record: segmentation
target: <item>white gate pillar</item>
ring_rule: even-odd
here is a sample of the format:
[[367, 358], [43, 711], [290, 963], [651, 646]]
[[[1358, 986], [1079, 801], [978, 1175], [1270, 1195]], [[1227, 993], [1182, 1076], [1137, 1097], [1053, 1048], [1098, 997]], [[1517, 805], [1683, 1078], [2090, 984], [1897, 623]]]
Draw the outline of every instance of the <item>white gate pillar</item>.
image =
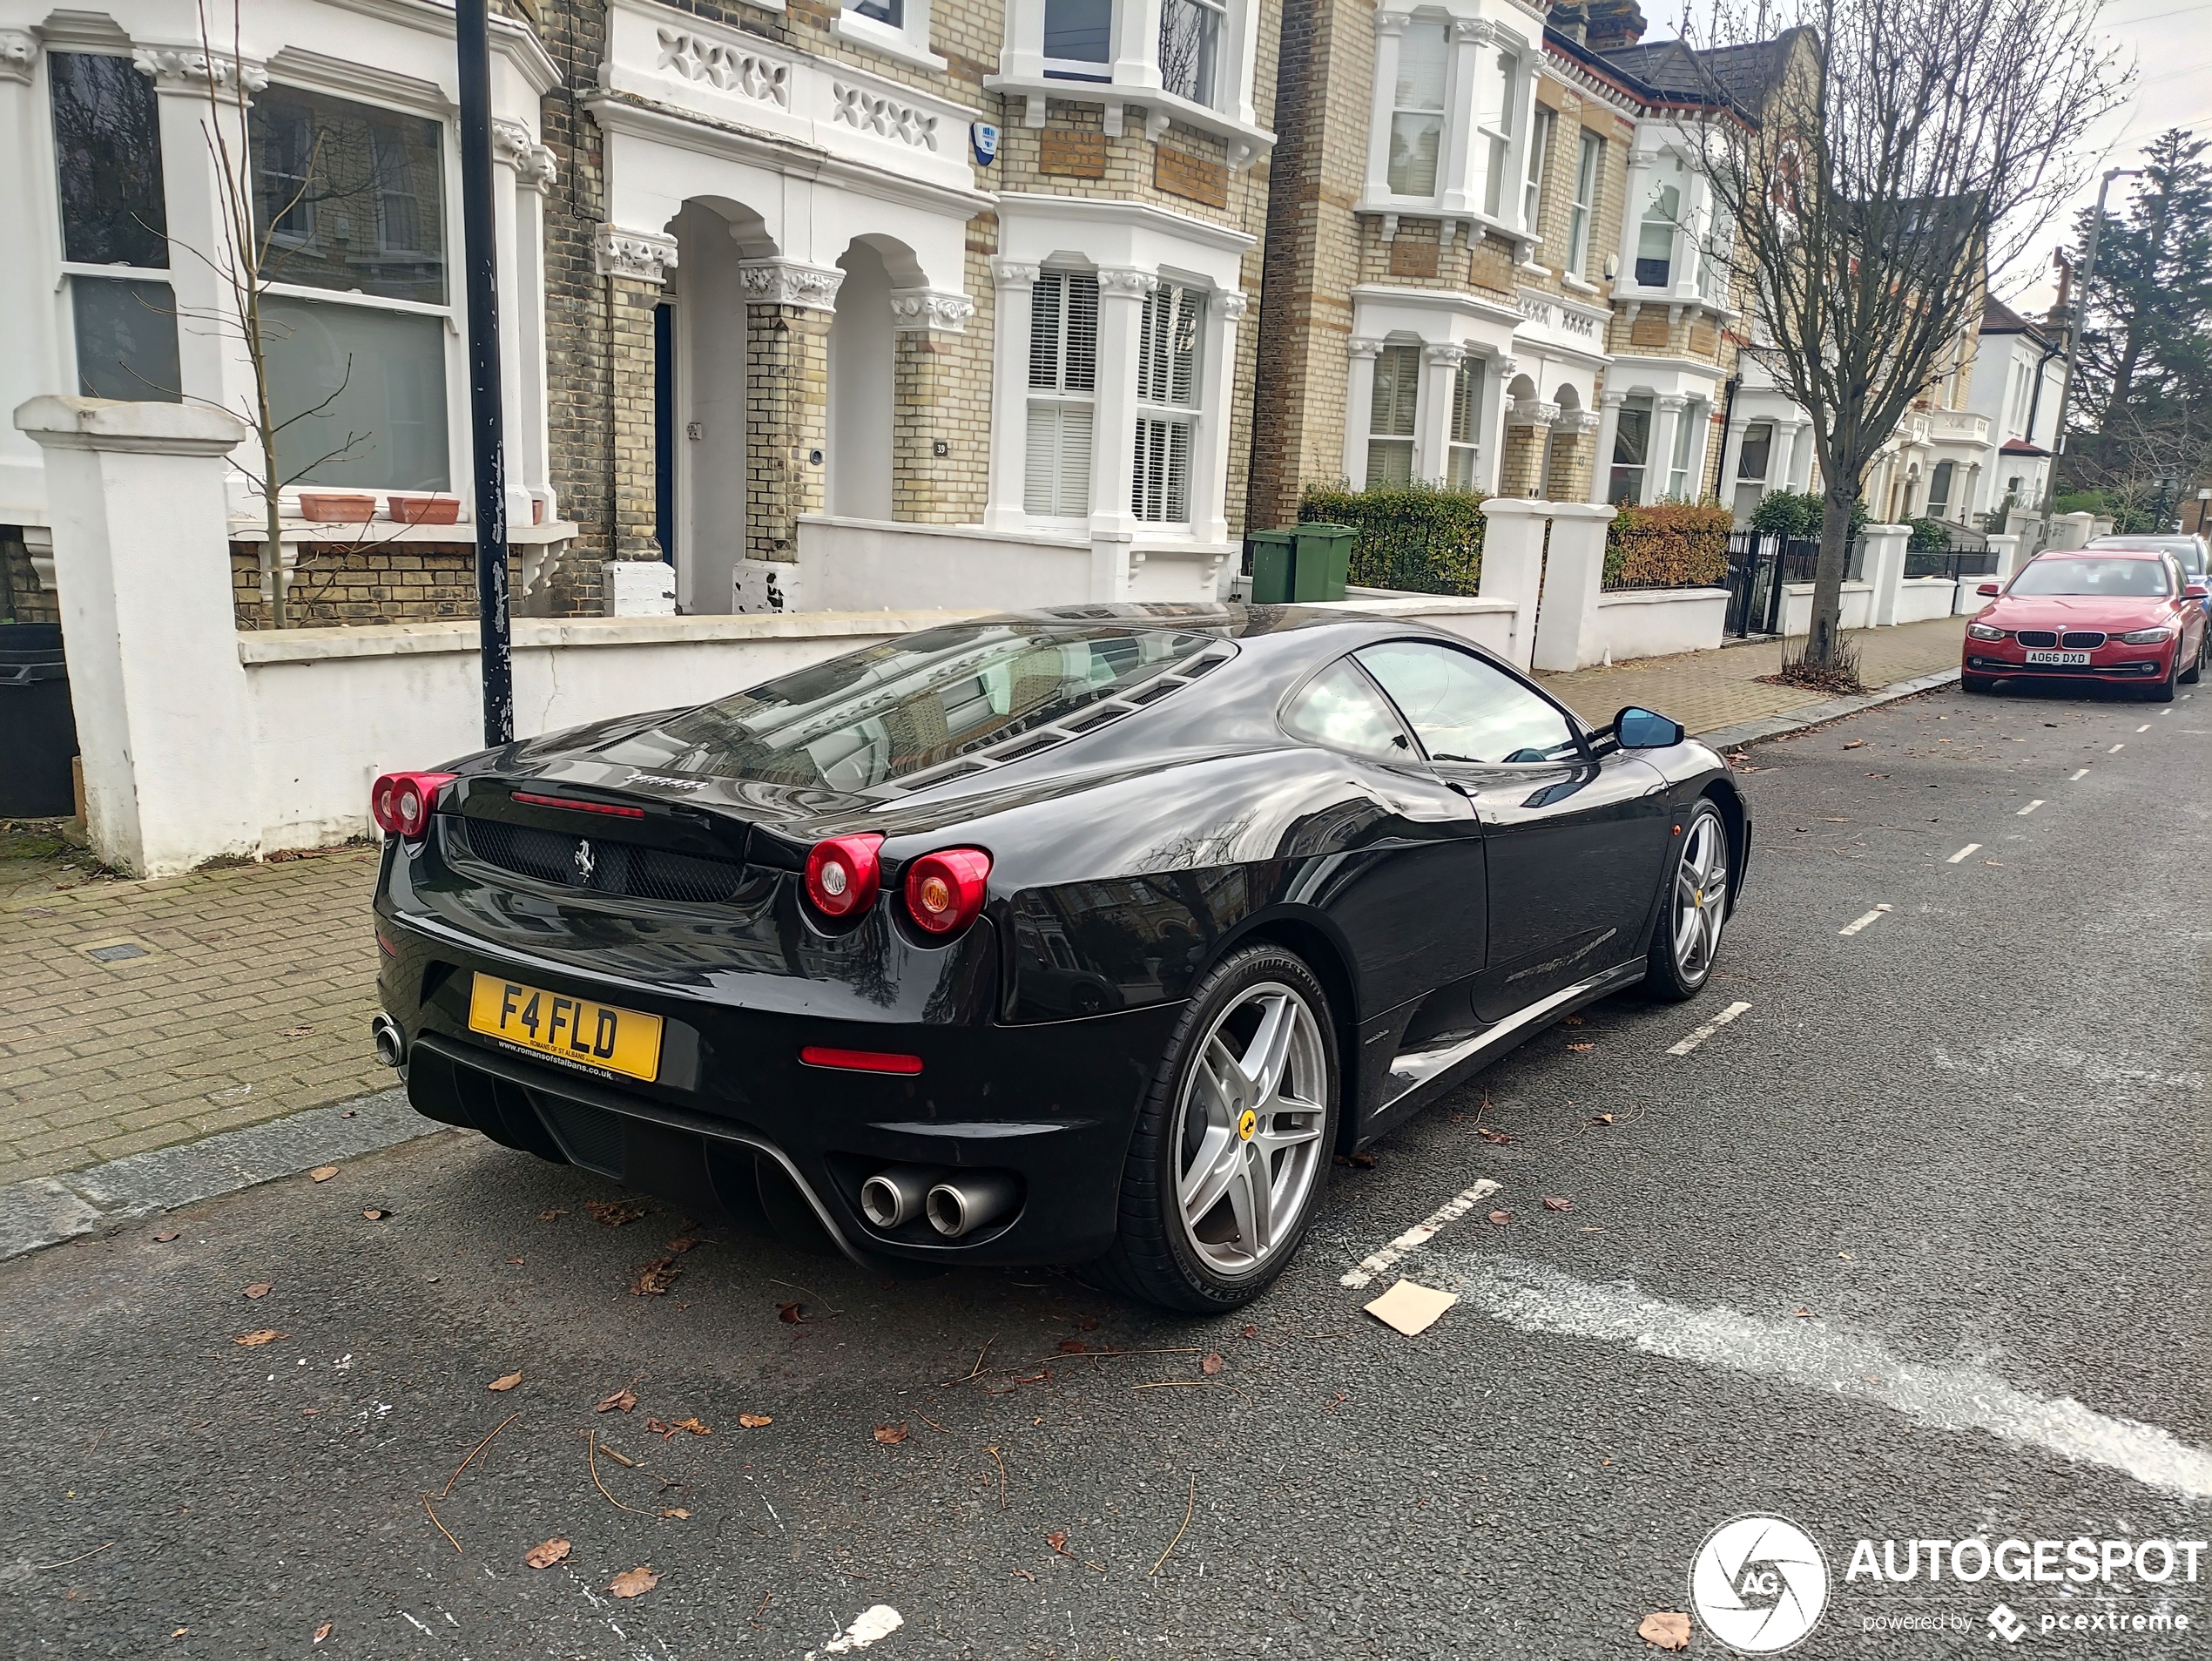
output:
[[145, 878], [179, 874], [217, 856], [258, 854], [260, 841], [260, 793], [250, 732], [251, 710], [234, 619], [226, 496], [226, 457], [249, 429], [228, 413], [199, 405], [42, 396], [17, 407], [13, 422], [44, 450], [59, 604], [84, 766], [91, 847], [104, 862]]
[[1541, 612], [1535, 633], [1533, 668], [1544, 671], [1569, 672], [1599, 662], [1604, 649], [1598, 638], [1597, 605], [1602, 591], [1608, 527], [1617, 513], [1609, 504], [1553, 503], [1547, 505], [1552, 516], [1550, 542], [1544, 577]]
[[1480, 598], [1507, 600], [1516, 607], [1507, 656], [1524, 671], [1530, 665], [1539, 601], [1543, 584], [1546, 530], [1554, 504], [1522, 498], [1492, 496], [1479, 503], [1486, 522], [1479, 586]]
[[1865, 550], [1863, 570], [1871, 589], [1868, 622], [1872, 626], [1887, 626], [1895, 625], [1907, 544], [1912, 530], [1908, 524], [1872, 524], [1863, 526], [1860, 535]]

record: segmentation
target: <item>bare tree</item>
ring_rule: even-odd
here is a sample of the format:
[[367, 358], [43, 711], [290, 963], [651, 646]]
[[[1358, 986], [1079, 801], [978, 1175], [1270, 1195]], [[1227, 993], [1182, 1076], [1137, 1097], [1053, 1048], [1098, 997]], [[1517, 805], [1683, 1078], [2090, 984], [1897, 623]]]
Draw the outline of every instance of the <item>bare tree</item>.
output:
[[[1807, 29], [1809, 46], [1772, 77], [1743, 77], [1736, 52], [1706, 56], [1709, 111], [1700, 122], [1717, 221], [1733, 221], [1754, 358], [1809, 415], [1825, 495], [1805, 667], [1819, 674], [1836, 669], [1852, 509], [1878, 452], [1914, 405], [1942, 380], [1986, 292], [2097, 159], [2083, 145], [2088, 128], [2116, 105], [2127, 78], [2094, 40], [2096, 0], [1784, 0], [1782, 23]], [[1750, 45], [1773, 32], [1777, 8], [1764, 3], [1750, 16], [1723, 10], [1703, 45]]]

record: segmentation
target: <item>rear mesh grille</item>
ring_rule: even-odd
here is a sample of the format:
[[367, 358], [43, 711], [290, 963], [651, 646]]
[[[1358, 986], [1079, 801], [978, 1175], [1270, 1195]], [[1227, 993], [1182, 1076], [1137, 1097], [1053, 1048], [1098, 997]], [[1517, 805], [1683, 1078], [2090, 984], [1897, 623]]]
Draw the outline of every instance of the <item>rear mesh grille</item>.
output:
[[543, 883], [594, 892], [674, 902], [722, 903], [735, 899], [746, 870], [742, 862], [676, 853], [631, 843], [482, 819], [448, 820], [457, 853]]
[[2067, 649], [2094, 649], [2103, 645], [2108, 637], [2102, 631], [2068, 631], [2063, 636], [2060, 645]]
[[2040, 648], [2055, 647], [2058, 644], [2058, 635], [2054, 631], [2040, 630], [2020, 630], [2016, 637], [2023, 646]]
[[547, 1092], [532, 1090], [529, 1097], [547, 1122], [562, 1146], [575, 1163], [620, 1181], [625, 1171], [625, 1138], [623, 1123], [617, 1116], [597, 1107]]

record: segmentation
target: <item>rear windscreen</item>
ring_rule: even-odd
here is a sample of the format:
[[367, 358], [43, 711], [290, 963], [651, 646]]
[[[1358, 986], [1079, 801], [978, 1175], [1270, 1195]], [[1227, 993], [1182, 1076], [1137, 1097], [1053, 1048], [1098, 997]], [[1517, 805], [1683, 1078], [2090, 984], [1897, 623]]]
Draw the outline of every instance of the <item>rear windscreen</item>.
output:
[[1125, 694], [1199, 653], [1217, 637], [1193, 630], [1136, 630], [1117, 624], [1052, 626], [1013, 619], [944, 627], [860, 650], [759, 685], [627, 738], [606, 753], [610, 760], [653, 769], [850, 791], [880, 786], [1062, 719], [1103, 699]]

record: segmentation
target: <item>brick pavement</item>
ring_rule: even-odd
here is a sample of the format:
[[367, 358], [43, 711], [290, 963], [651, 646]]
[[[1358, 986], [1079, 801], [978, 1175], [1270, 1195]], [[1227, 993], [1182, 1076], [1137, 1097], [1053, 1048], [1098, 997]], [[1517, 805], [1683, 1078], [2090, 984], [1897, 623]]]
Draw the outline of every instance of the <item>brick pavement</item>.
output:
[[[157, 882], [117, 881], [39, 829], [0, 840], [1, 986], [8, 1021], [0, 1033], [0, 1183], [48, 1175], [255, 1123], [388, 1086], [392, 1076], [370, 1057], [366, 1026], [374, 1009], [374, 951], [368, 913], [375, 852], [354, 847], [279, 863], [211, 870]], [[1823, 695], [1758, 682], [1778, 665], [1779, 646], [1768, 642], [1548, 678], [1549, 685], [1578, 712], [1602, 722], [1626, 703], [1645, 703], [1701, 732], [1821, 703]], [[1878, 685], [1956, 664], [1963, 620], [1949, 619], [1860, 635], [1866, 679]], [[140, 947], [145, 955], [102, 962], [89, 950], [112, 943]]]
[[[1827, 702], [1832, 693], [1763, 682], [1756, 678], [1774, 673], [1780, 665], [1781, 645], [1772, 639], [1698, 652], [1643, 659], [1541, 679], [1554, 695], [1595, 724], [1608, 722], [1624, 705], [1642, 705], [1680, 721], [1695, 734]], [[1966, 621], [1963, 616], [1851, 633], [1861, 651], [1861, 676], [1870, 689], [1958, 665]]]

